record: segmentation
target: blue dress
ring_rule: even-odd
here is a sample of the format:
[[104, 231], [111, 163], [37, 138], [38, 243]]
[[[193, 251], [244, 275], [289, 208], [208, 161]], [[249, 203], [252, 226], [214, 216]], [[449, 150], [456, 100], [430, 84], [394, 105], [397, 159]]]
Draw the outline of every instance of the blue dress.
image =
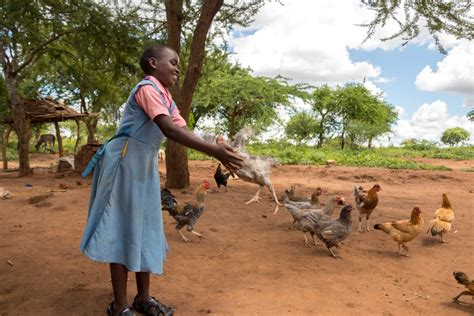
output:
[[[152, 85], [160, 94], [163, 100], [163, 95], [157, 86], [151, 80], [142, 80], [132, 91], [127, 101], [122, 121], [113, 138], [104, 144], [88, 166], [89, 173], [93, 166], [94, 171], [87, 224], [81, 241], [80, 248], [83, 253], [95, 261], [124, 264], [130, 272], [151, 272], [157, 274], [162, 274], [168, 246], [164, 233], [160, 193], [160, 181], [157, 156], [160, 145], [164, 137], [162, 132], [135, 101], [135, 94], [141, 85]], [[170, 116], [176, 107], [173, 101], [170, 111]]]

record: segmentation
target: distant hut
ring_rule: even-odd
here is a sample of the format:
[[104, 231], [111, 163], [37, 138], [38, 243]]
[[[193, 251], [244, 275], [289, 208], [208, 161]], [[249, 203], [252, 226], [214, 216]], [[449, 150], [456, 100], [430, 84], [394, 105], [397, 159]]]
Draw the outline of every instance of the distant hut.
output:
[[[75, 154], [80, 140], [80, 126], [79, 121], [87, 118], [91, 116], [97, 116], [97, 113], [80, 113], [65, 104], [61, 101], [50, 98], [40, 98], [35, 100], [23, 99], [22, 101], [27, 116], [31, 123], [31, 124], [44, 123], [54, 123], [55, 127], [59, 153], [61, 158], [63, 155], [63, 149], [59, 126], [59, 122], [70, 120], [74, 120], [77, 125], [77, 134], [76, 143], [74, 149]], [[5, 117], [2, 121], [7, 124], [7, 128], [3, 136], [2, 148], [3, 166], [4, 171], [8, 169], [8, 161], [6, 152], [9, 136], [13, 129], [12, 125], [13, 121], [12, 117]]]

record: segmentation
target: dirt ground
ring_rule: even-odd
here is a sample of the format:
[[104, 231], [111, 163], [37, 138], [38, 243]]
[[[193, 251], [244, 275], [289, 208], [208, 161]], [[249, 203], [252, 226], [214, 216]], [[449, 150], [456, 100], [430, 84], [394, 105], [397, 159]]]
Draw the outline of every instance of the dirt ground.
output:
[[[271, 215], [275, 206], [266, 190], [260, 203], [245, 205], [258, 189], [256, 185], [237, 180], [230, 181], [228, 192], [211, 192], [207, 195], [205, 212], [195, 229], [208, 238], [200, 240], [189, 234], [193, 242], [183, 243], [175, 229], [172, 218], [164, 213], [166, 233], [170, 248], [164, 276], [152, 276], [152, 295], [175, 308], [176, 315], [403, 315], [474, 315], [474, 300], [467, 296], [463, 297], [464, 304], [454, 304], [451, 299], [464, 289], [453, 278], [452, 271], [462, 271], [474, 278], [474, 212], [474, 173], [457, 171], [424, 171], [390, 170], [372, 168], [307, 166], [276, 166], [270, 175], [279, 195], [292, 184], [301, 185], [300, 190], [308, 195], [318, 185], [324, 189], [323, 200], [334, 194], [341, 194], [353, 204], [352, 185], [361, 185], [367, 188], [375, 183], [381, 184], [380, 201], [372, 217], [372, 223], [391, 221], [395, 218], [408, 218], [415, 203], [423, 208], [426, 228], [436, 208], [441, 205], [441, 193], [447, 192], [454, 206], [456, 218], [452, 230], [447, 236], [448, 243], [444, 244], [424, 233], [410, 243], [410, 258], [398, 257], [396, 244], [380, 231], [373, 231], [349, 237], [336, 252], [344, 259], [332, 259], [324, 247], [305, 248], [302, 233], [292, 227], [290, 216], [283, 207], [277, 215]], [[80, 253], [78, 247], [86, 219], [91, 181], [72, 174], [59, 179], [47, 169], [55, 155], [32, 155], [32, 165], [38, 167], [34, 175], [18, 179], [15, 172], [0, 173], [0, 186], [11, 192], [13, 198], [0, 201], [0, 315], [103, 315], [112, 298], [112, 293], [107, 264], [92, 262]], [[212, 183], [211, 190], [216, 191], [213, 175], [217, 163], [213, 161], [190, 161], [192, 188], [206, 178]], [[51, 190], [54, 194], [44, 202], [34, 205], [28, 203], [28, 198]], [[129, 282], [129, 296], [132, 300], [136, 292], [133, 273]], [[191, 199], [192, 195], [174, 190], [179, 199]], [[354, 233], [357, 226], [356, 211], [352, 215]], [[474, 167], [474, 162], [469, 162], [462, 167]], [[66, 190], [60, 190], [60, 184], [69, 186]], [[448, 167], [451, 161], [442, 160]]]

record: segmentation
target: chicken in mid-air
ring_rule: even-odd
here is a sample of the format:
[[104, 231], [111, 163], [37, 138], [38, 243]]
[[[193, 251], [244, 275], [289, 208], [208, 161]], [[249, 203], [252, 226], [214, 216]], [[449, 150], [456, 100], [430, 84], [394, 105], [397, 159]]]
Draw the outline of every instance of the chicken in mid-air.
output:
[[234, 172], [239, 178], [245, 181], [255, 183], [259, 185], [259, 188], [254, 197], [245, 203], [248, 204], [254, 202], [258, 202], [260, 198], [259, 195], [264, 188], [267, 187], [276, 203], [276, 207], [273, 214], [276, 214], [281, 205], [277, 197], [269, 177], [270, 168], [273, 162], [271, 159], [250, 156], [245, 150], [245, 141], [250, 137], [252, 133], [251, 129], [243, 128], [236, 136], [231, 145], [236, 149], [236, 153], [243, 158], [243, 162], [242, 166]]
[[430, 223], [430, 227], [427, 232], [431, 232], [431, 235], [434, 236], [439, 235], [441, 242], [445, 243], [447, 242], [444, 238], [445, 234], [450, 231], [452, 223], [454, 219], [454, 212], [449, 199], [448, 198], [446, 192], [442, 196], [442, 204], [441, 208], [440, 208], [435, 211], [433, 221], [432, 219]]
[[362, 232], [361, 222], [363, 217], [366, 216], [366, 231], [370, 231], [369, 224], [369, 218], [378, 203], [378, 196], [377, 192], [382, 190], [379, 184], [375, 184], [367, 193], [367, 195], [362, 194], [360, 190], [354, 186], [353, 191], [355, 199], [356, 208], [359, 214], [359, 227], [358, 232]]
[[418, 206], [415, 206], [412, 211], [410, 220], [400, 220], [379, 224], [374, 225], [374, 229], [381, 230], [386, 233], [390, 235], [391, 239], [398, 243], [398, 247], [399, 249], [398, 254], [401, 256], [407, 256], [406, 254], [402, 253], [401, 248], [408, 251], [408, 247], [404, 244], [416, 238], [419, 234], [423, 228], [424, 223], [424, 219], [421, 215], [422, 211]]
[[224, 186], [226, 193], [227, 191], [227, 187], [228, 179], [231, 174], [230, 172], [228, 173], [226, 173], [222, 172], [221, 165], [220, 163], [219, 163], [215, 172], [214, 177], [214, 178], [219, 190], [221, 185]]
[[465, 273], [461, 272], [453, 272], [453, 274], [457, 282], [465, 286], [467, 290], [466, 290], [462, 292], [454, 298], [453, 299], [455, 302], [460, 303], [459, 298], [464, 295], [469, 295], [474, 297], [474, 280], [470, 280], [468, 276]]
[[210, 186], [208, 181], [204, 181], [195, 191], [195, 200], [187, 201], [183, 203], [177, 202], [175, 198], [168, 189], [161, 189], [161, 197], [162, 209], [168, 211], [170, 215], [174, 218], [177, 223], [175, 228], [177, 229], [181, 236], [183, 241], [186, 242], [190, 241], [180, 230], [186, 225], [187, 230], [200, 238], [204, 238], [204, 236], [194, 230], [194, 226], [203, 213], [204, 211], [204, 198]]

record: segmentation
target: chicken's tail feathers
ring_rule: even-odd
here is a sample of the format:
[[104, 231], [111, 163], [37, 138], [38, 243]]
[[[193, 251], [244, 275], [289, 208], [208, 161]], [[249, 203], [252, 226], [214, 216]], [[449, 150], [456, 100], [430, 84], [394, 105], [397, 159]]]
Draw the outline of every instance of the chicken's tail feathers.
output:
[[459, 271], [455, 272], [457, 271], [453, 272], [454, 277], [459, 284], [465, 285], [469, 285], [471, 282], [471, 281], [467, 275], [464, 273]]
[[356, 207], [360, 207], [361, 200], [360, 195], [359, 189], [355, 186], [353, 188], [353, 192], [355, 200]]
[[389, 225], [390, 227], [390, 223], [386, 223], [382, 224], [375, 224], [374, 227], [375, 230], [381, 230], [385, 232], [385, 233], [389, 233], [390, 232]]
[[177, 204], [177, 202], [173, 194], [167, 189], [161, 189], [160, 193], [161, 197], [161, 201], [162, 209], [165, 210], [169, 211], [176, 208]]
[[432, 220], [431, 221], [431, 225], [427, 232], [431, 232], [432, 237], [433, 236], [435, 236], [441, 233], [445, 233], [449, 231], [451, 228], [451, 223], [439, 220], [440, 219], [434, 219]]

